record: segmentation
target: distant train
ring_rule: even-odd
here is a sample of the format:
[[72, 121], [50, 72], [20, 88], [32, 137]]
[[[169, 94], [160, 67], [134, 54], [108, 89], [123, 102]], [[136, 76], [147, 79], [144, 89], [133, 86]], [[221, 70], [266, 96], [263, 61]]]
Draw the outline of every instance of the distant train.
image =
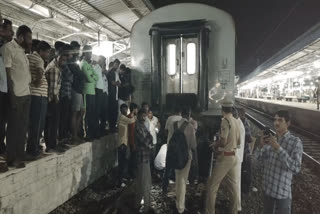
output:
[[179, 104], [184, 106], [188, 105], [195, 109], [203, 115], [211, 115], [209, 116], [221, 115], [219, 100], [225, 98], [234, 99], [235, 59], [235, 28], [233, 20], [231, 16], [225, 12], [216, 8], [207, 5], [192, 3], [184, 3], [171, 5], [157, 9], [135, 23], [132, 29], [131, 40], [131, 65], [135, 71], [133, 75], [133, 83], [136, 88], [134, 96], [135, 102], [140, 103], [147, 100], [153, 106], [158, 107], [160, 111], [170, 110], [174, 105]]

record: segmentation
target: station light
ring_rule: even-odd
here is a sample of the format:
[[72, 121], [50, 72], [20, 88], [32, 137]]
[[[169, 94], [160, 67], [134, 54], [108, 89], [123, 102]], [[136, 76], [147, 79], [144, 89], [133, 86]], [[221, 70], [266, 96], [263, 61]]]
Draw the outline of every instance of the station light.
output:
[[50, 17], [50, 13], [49, 9], [40, 5], [36, 4], [29, 0], [13, 0], [12, 3], [13, 3], [32, 12], [41, 16], [49, 18]]
[[100, 47], [98, 44], [95, 46], [93, 46], [92, 52], [93, 54], [98, 56], [101, 55], [107, 58], [111, 56], [113, 53], [113, 43], [109, 41], [103, 41], [105, 42], [100, 42]]

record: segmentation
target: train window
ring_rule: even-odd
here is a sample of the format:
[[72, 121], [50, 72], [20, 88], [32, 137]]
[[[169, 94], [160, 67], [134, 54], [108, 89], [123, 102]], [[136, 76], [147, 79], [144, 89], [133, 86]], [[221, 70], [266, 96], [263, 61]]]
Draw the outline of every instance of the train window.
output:
[[187, 46], [187, 73], [191, 75], [196, 73], [196, 44], [194, 43], [188, 43]]
[[176, 73], [176, 45], [174, 44], [169, 44], [167, 47], [167, 57], [166, 55], [167, 59], [166, 58], [167, 65], [167, 71], [168, 75], [175, 75]]

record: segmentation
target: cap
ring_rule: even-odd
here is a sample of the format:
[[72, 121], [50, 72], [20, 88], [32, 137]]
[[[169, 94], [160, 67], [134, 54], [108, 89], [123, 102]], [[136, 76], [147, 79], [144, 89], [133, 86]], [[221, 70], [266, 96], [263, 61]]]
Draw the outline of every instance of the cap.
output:
[[226, 100], [222, 100], [221, 102], [221, 106], [226, 107], [233, 107], [233, 102], [231, 101]]
[[221, 106], [226, 107], [233, 107], [234, 104], [232, 96], [225, 96], [220, 102]]

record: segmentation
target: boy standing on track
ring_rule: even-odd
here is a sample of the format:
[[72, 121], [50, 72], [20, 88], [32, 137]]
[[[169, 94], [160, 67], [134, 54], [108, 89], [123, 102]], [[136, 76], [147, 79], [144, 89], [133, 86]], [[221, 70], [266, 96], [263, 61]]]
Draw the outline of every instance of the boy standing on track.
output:
[[128, 125], [131, 124], [135, 123], [136, 119], [134, 117], [132, 118], [128, 118], [127, 115], [128, 107], [126, 104], [122, 104], [120, 107], [121, 114], [120, 115], [118, 123], [119, 132], [118, 137], [118, 154], [119, 172], [118, 185], [121, 185], [121, 187], [125, 187], [125, 183], [123, 183], [123, 179], [126, 174], [128, 166], [128, 138]]
[[147, 113], [145, 109], [140, 109], [137, 115], [137, 121], [135, 125], [134, 140], [136, 146], [137, 156], [137, 173], [136, 178], [137, 190], [135, 202], [136, 207], [138, 208], [143, 197], [144, 203], [144, 213], [153, 213], [153, 209], [151, 207], [150, 194], [152, 182], [151, 178], [150, 163], [150, 154], [153, 147], [153, 140], [152, 136], [145, 126], [145, 121], [147, 117]]
[[288, 130], [290, 123], [290, 119], [289, 112], [283, 110], [276, 112], [274, 119], [274, 127], [276, 132], [276, 136], [270, 135], [272, 134], [264, 135], [260, 142], [260, 146], [261, 148], [258, 155], [258, 159], [263, 162], [264, 168], [263, 174], [264, 198], [264, 214], [275, 214], [276, 211], [282, 214], [291, 214], [291, 202], [292, 198], [291, 187], [293, 174], [300, 172], [303, 149], [301, 141], [298, 137], [293, 136]]

